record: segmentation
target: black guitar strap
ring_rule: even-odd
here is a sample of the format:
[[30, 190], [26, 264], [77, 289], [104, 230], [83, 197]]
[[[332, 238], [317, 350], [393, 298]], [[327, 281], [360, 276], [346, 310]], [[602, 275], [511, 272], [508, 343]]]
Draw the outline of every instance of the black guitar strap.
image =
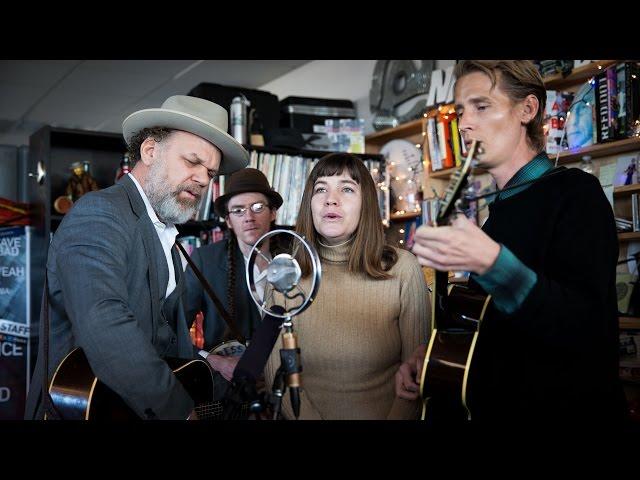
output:
[[219, 299], [214, 292], [209, 283], [197, 267], [179, 241], [174, 242], [191, 267], [196, 276], [199, 280], [213, 302], [218, 311], [229, 327], [230, 330], [238, 341], [246, 345], [246, 340], [237, 327], [232, 317], [228, 313]]
[[43, 334], [44, 366], [44, 378], [42, 386], [42, 397], [45, 413], [48, 419], [61, 420], [63, 419], [61, 415], [55, 406], [49, 392], [49, 319], [49, 302], [48, 279], [46, 267], [45, 268], [44, 297], [44, 330]]

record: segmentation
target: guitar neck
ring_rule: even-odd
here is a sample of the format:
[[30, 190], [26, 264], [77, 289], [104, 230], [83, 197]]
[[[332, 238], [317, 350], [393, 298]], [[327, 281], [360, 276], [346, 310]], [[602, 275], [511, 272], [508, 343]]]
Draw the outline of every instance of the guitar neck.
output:
[[448, 272], [438, 271], [436, 269], [433, 283], [432, 322], [433, 328], [442, 329], [446, 329], [449, 323], [449, 317], [450, 315], [448, 305]]

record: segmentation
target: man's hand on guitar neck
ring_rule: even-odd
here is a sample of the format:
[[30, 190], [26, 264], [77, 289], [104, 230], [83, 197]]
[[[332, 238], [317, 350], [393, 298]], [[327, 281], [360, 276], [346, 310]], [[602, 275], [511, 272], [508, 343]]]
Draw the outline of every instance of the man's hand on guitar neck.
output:
[[418, 398], [419, 394], [419, 376], [422, 370], [422, 364], [426, 355], [426, 345], [421, 343], [412, 354], [399, 368], [395, 375], [395, 385], [396, 395], [400, 398], [407, 400], [414, 400]]
[[209, 354], [206, 359], [213, 369], [219, 372], [227, 381], [231, 381], [235, 369], [238, 362], [241, 357], [239, 356], [225, 356], [214, 354]]
[[493, 266], [500, 252], [500, 245], [493, 240], [474, 223], [463, 215], [456, 215], [450, 226], [432, 227], [422, 225], [415, 232], [415, 242], [412, 251], [418, 258], [420, 264], [441, 271], [468, 271], [481, 275], [485, 273]]

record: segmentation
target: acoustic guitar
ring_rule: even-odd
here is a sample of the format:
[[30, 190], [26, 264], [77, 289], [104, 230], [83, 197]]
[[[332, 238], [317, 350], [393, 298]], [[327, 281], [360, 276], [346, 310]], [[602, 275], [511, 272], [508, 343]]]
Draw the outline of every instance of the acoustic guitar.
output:
[[[95, 376], [82, 349], [76, 347], [59, 364], [50, 382], [49, 392], [56, 409], [64, 420], [131, 420], [140, 418], [124, 401], [121, 397]], [[230, 384], [215, 372], [211, 368], [205, 359], [190, 359], [164, 358], [168, 365], [194, 401], [196, 414], [200, 420], [215, 420], [223, 418], [225, 388], [218, 388], [222, 385]], [[226, 355], [241, 355], [245, 347], [237, 341], [226, 342], [211, 350], [211, 353]], [[241, 418], [248, 416], [248, 406], [243, 404], [240, 410]], [[214, 376], [219, 376], [218, 382], [214, 380]]]
[[[469, 392], [468, 387], [469, 373], [480, 325], [490, 301], [490, 296], [475, 292], [463, 285], [453, 285], [448, 282], [448, 272], [435, 271], [432, 292], [432, 330], [420, 378], [420, 394], [423, 401], [422, 419], [427, 421], [432, 410], [430, 406], [439, 406], [436, 410], [439, 414], [452, 415], [458, 420], [471, 419], [471, 413], [468, 403]], [[454, 173], [439, 206], [434, 226], [445, 223], [454, 212], [464, 212], [465, 195], [470, 196], [467, 183], [478, 144], [476, 140], [471, 145], [462, 167]]]

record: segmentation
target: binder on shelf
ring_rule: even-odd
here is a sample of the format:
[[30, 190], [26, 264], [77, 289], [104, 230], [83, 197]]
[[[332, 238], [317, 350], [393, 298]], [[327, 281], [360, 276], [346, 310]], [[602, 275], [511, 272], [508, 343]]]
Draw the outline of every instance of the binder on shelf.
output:
[[631, 196], [632, 212], [632, 224], [634, 232], [640, 231], [640, 224], [638, 206], [639, 206], [638, 201], [638, 194], [634, 192]]

